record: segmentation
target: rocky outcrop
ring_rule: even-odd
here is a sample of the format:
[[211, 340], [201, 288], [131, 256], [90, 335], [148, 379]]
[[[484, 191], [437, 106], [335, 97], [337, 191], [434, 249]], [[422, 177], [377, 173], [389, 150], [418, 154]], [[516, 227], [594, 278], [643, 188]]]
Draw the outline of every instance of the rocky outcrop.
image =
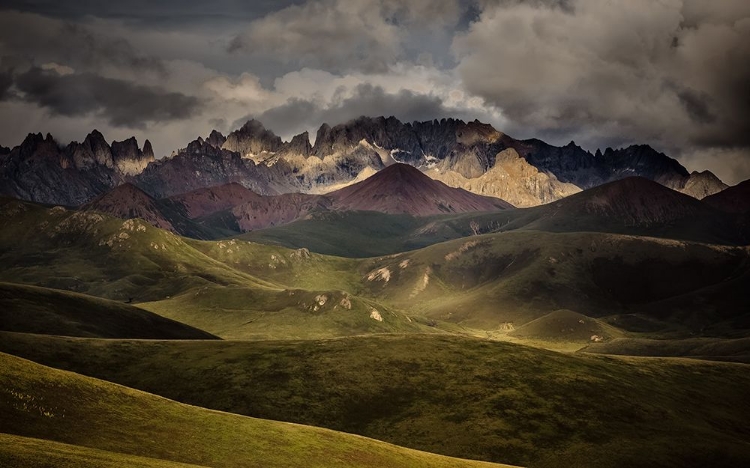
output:
[[96, 131], [81, 144], [74, 142], [63, 148], [48, 133], [45, 138], [40, 134], [29, 134], [22, 144], [15, 148], [0, 160], [0, 189], [3, 194], [26, 200], [48, 204], [71, 206], [78, 206], [122, 182], [122, 175], [113, 167], [106, 144], [100, 147], [99, 135]]
[[216, 130], [212, 130], [211, 134], [206, 138], [205, 142], [217, 148], [221, 148], [223, 146], [227, 139], [224, 135]]
[[268, 130], [259, 122], [253, 119], [247, 122], [239, 129], [229, 134], [226, 139], [221, 148], [238, 153], [243, 157], [247, 157], [264, 153], [274, 153], [280, 149], [283, 143], [280, 137], [276, 136], [272, 131]]
[[602, 156], [596, 158], [596, 165], [607, 177], [605, 181], [612, 181], [634, 176], [643, 177], [657, 182], [666, 187], [678, 190], [684, 186], [690, 175], [687, 170], [674, 159], [670, 158], [647, 145], [634, 145], [623, 149], [615, 150], [608, 147]]
[[554, 175], [540, 171], [535, 167], [531, 165], [512, 148], [508, 148], [497, 154], [495, 158], [495, 165], [477, 178], [467, 178], [453, 170], [442, 172], [437, 169], [429, 169], [424, 173], [436, 180], [440, 180], [450, 186], [462, 188], [474, 193], [502, 199], [517, 207], [530, 207], [552, 202], [581, 191], [575, 184], [560, 182]]
[[148, 140], [145, 141], [143, 150], [139, 149], [136, 139], [132, 137], [121, 142], [115, 141], [112, 142], [111, 151], [115, 167], [120, 174], [127, 176], [133, 176], [142, 172], [149, 164], [155, 160], [151, 145]]
[[698, 199], [702, 199], [720, 192], [729, 187], [711, 172], [706, 170], [707, 171], [699, 172], [695, 171], [691, 173], [685, 184], [679, 191]]
[[290, 155], [301, 156], [306, 159], [312, 154], [312, 145], [310, 144], [308, 132], [304, 132], [295, 136], [294, 136], [290, 142], [283, 145], [279, 152], [283, 155]]

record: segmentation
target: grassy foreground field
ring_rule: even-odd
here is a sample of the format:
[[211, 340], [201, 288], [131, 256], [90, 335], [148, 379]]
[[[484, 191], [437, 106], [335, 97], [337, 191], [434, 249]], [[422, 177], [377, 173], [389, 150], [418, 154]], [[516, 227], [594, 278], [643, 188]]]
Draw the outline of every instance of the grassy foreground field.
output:
[[267, 467], [307, 466], [312, 467], [434, 467], [438, 468], [496, 466], [484, 463], [454, 459], [403, 448], [353, 435], [322, 429], [232, 415], [186, 405], [110, 383], [46, 367], [6, 354], [0, 354], [0, 434], [0, 462], [23, 466], [51, 466], [77, 467], [86, 466], [121, 466], [170, 467], [187, 466], [175, 462], [214, 467], [262, 466]]
[[191, 341], [187, 342], [106, 340], [49, 337], [4, 333], [0, 337], [0, 350], [42, 363], [126, 385], [183, 402], [251, 416], [326, 427], [444, 455], [538, 467], [743, 466], [750, 462], [750, 409], [746, 396], [750, 378], [746, 365], [685, 360], [561, 354], [513, 344], [445, 335], [370, 336], [331, 340], [268, 342]]

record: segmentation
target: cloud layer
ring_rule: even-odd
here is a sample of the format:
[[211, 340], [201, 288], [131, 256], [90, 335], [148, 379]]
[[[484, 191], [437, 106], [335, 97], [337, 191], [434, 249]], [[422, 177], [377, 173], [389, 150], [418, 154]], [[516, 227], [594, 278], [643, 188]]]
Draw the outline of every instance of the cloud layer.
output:
[[750, 3], [744, 0], [610, 0], [452, 0], [403, 2], [395, 0], [292, 0], [281, 2], [144, 2], [116, 4], [75, 1], [4, 2], [0, 10], [0, 144], [17, 145], [27, 132], [50, 131], [61, 140], [78, 139], [97, 126], [110, 138], [137, 137], [151, 139], [158, 154], [167, 154], [214, 127], [229, 132], [245, 118], [255, 117], [286, 138], [325, 122], [334, 124], [362, 115], [394, 115], [406, 121], [451, 116], [483, 120], [516, 137], [540, 137], [558, 145], [573, 140], [589, 149], [645, 142], [680, 159], [690, 169], [711, 169], [731, 184], [750, 177]]

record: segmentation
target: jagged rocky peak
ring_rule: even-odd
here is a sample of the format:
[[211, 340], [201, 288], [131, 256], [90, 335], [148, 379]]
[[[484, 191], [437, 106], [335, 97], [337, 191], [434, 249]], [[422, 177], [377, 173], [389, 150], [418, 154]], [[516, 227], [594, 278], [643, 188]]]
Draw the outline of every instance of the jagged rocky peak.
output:
[[255, 155], [265, 152], [276, 152], [282, 147], [283, 143], [281, 139], [271, 131], [267, 129], [258, 120], [252, 119], [244, 124], [241, 128], [229, 134], [222, 146], [222, 148], [239, 153], [244, 156]]
[[349, 121], [349, 122], [331, 127], [327, 124], [323, 124], [318, 130], [315, 144], [313, 148], [313, 154], [322, 157], [336, 153], [344, 152], [356, 146], [363, 140], [369, 143], [388, 149], [397, 149], [410, 153], [420, 148], [419, 142], [411, 126], [404, 124], [394, 117], [382, 117], [372, 118], [363, 116]]
[[112, 155], [115, 167], [121, 174], [132, 176], [141, 173], [147, 165], [155, 160], [153, 152], [150, 142], [143, 147], [149, 151], [144, 152], [139, 148], [135, 136], [120, 142], [113, 141], [111, 147]]
[[635, 175], [648, 178], [670, 188], [678, 190], [684, 186], [686, 180], [689, 176], [689, 172], [676, 160], [667, 156], [648, 145], [632, 145], [626, 148], [615, 150], [607, 149], [599, 162], [607, 167], [611, 174], [611, 180]]
[[89, 133], [81, 144], [76, 141], [71, 142], [64, 151], [69, 160], [69, 164], [78, 169], [89, 169], [99, 165], [107, 167], [111, 169], [113, 166], [113, 159], [110, 146], [109, 146], [101, 133], [94, 129], [90, 134]]
[[221, 154], [222, 150], [221, 147], [218, 147], [209, 143], [201, 137], [199, 137], [189, 143], [185, 149], [181, 149], [178, 153], [181, 153], [191, 155], [204, 155], [213, 156]]
[[144, 145], [142, 151], [144, 159], [145, 158], [153, 160], [155, 159], [154, 153], [151, 142], [147, 139], [144, 141]]
[[41, 133], [31, 134], [30, 132], [19, 147], [20, 155], [22, 158], [37, 157], [59, 157], [60, 149], [57, 143], [48, 132], [46, 139]]
[[312, 146], [309, 139], [309, 134], [306, 130], [305, 132], [294, 136], [289, 143], [284, 146], [283, 152], [291, 154], [297, 154], [302, 155], [306, 157], [310, 155], [312, 151]]
[[323, 123], [319, 128], [316, 134], [316, 140], [313, 149], [314, 154], [320, 156], [327, 154], [333, 153], [333, 141], [330, 135], [332, 130], [331, 126], [327, 123]]
[[220, 132], [216, 130], [212, 130], [210, 134], [205, 141], [209, 144], [217, 148], [221, 148], [224, 143], [226, 142], [227, 138]]
[[113, 167], [113, 159], [110, 145], [106, 141], [103, 135], [97, 130], [95, 129], [87, 135], [82, 145], [89, 150], [97, 163], [109, 167]]

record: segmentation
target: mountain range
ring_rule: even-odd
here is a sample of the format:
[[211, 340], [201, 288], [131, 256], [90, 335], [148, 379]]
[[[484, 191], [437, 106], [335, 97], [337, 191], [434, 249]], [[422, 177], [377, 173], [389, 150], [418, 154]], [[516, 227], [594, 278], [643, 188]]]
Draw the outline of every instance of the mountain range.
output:
[[306, 131], [285, 142], [254, 119], [226, 136], [215, 130], [204, 139], [200, 137], [165, 158], [156, 159], [148, 139], [140, 149], [134, 138], [108, 144], [101, 133], [94, 129], [83, 141], [61, 146], [49, 135], [31, 134], [17, 147], [0, 152], [0, 193], [27, 201], [75, 207], [83, 205], [117, 186], [128, 182], [152, 197], [159, 199], [230, 183], [237, 183], [260, 195], [280, 195], [290, 193], [322, 194], [365, 179], [384, 168], [399, 162], [414, 166], [432, 178], [477, 194], [500, 198], [517, 207], [528, 207], [548, 203], [601, 184], [631, 176], [644, 177], [697, 198], [704, 198], [728, 187], [709, 171], [690, 173], [677, 161], [645, 145], [589, 153], [572, 142], [562, 147], [555, 147], [537, 139], [517, 140], [484, 123], [449, 119], [404, 123], [393, 117], [360, 118], [332, 127], [324, 123], [319, 129], [313, 146]]

